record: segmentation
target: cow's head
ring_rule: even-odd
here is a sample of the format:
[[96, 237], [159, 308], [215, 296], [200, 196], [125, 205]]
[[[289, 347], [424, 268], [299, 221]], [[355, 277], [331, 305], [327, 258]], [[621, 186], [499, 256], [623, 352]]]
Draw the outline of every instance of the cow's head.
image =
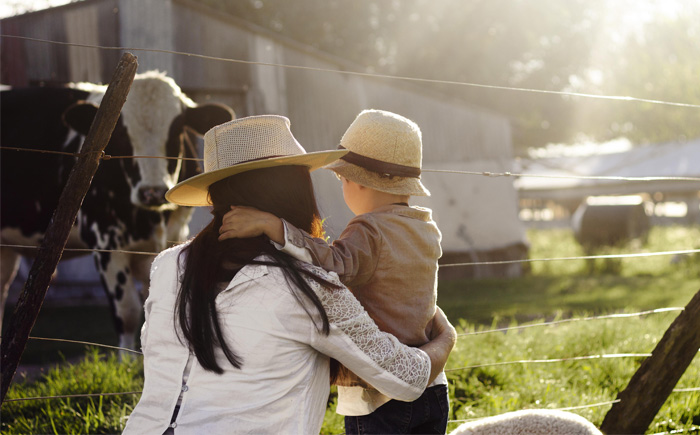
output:
[[[188, 152], [187, 136], [189, 130], [201, 135], [214, 126], [234, 119], [234, 111], [226, 106], [217, 104], [197, 105], [184, 95], [172, 79], [159, 72], [148, 72], [136, 76], [109, 144], [107, 154], [122, 155], [169, 157], [174, 158], [187, 156]], [[164, 210], [176, 207], [165, 201], [164, 194], [178, 182], [183, 164], [181, 160], [153, 158], [122, 159], [128, 183], [131, 187], [131, 200], [134, 205], [153, 210]], [[86, 135], [93, 120], [103, 93], [68, 108], [64, 114], [65, 123], [80, 133]]]

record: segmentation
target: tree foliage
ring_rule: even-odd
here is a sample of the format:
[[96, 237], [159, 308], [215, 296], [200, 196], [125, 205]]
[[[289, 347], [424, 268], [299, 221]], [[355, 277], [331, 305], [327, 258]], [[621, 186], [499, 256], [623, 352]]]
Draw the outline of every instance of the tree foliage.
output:
[[[225, 11], [285, 36], [354, 62], [368, 72], [489, 85], [545, 90], [626, 96], [700, 104], [700, 8], [694, 0], [477, 0], [232, 0], [199, 0], [204, 4]], [[553, 142], [573, 142], [584, 136], [598, 141], [627, 135], [635, 143], [668, 141], [699, 136], [698, 109], [655, 105], [636, 102], [601, 100], [446, 84], [421, 84], [509, 116], [515, 125], [514, 143], [519, 151]], [[675, 12], [667, 14], [661, 4], [677, 6]]]

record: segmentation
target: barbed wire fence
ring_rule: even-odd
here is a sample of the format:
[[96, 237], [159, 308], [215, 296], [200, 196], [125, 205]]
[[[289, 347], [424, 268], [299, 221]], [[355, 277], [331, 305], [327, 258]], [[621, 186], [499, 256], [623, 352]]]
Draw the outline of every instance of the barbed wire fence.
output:
[[[571, 92], [501, 86], [464, 82], [428, 79], [351, 71], [252, 61], [203, 55], [177, 51], [129, 47], [115, 47], [70, 43], [11, 35], [0, 35], [0, 38], [13, 38], [42, 43], [107, 50], [156, 52], [226, 62], [333, 73], [366, 77], [426, 83], [474, 87], [531, 93], [645, 103], [698, 109], [700, 105], [686, 103], [622, 96], [588, 94]], [[506, 172], [476, 171], [465, 171], [442, 169], [423, 169], [424, 172], [447, 173], [493, 177], [525, 177], [628, 181], [637, 182], [664, 181], [700, 181], [700, 177], [631, 177], [533, 174]], [[528, 259], [498, 261], [441, 264], [440, 267], [457, 267], [534, 262], [539, 261], [561, 261], [606, 258], [634, 258], [665, 255], [682, 255], [700, 253], [700, 248], [660, 252]], [[625, 313], [591, 317], [567, 319], [498, 329], [460, 333], [459, 338], [480, 334], [497, 333], [536, 327], [550, 327], [567, 323], [596, 320], [629, 318], [673, 311], [684, 311], [683, 307], [669, 307], [635, 313]], [[580, 356], [563, 358], [509, 361], [479, 364], [445, 370], [451, 372], [490, 366], [501, 366], [517, 364], [537, 364], [596, 359], [629, 358], [645, 358], [651, 355], [647, 353], [631, 353], [629, 354], [607, 354]], [[5, 402], [66, 398], [124, 395], [138, 395], [139, 391], [128, 392], [85, 394], [10, 399]], [[41, 337], [29, 337], [33, 340], [55, 341], [86, 345], [124, 352], [129, 352], [140, 355], [138, 351], [104, 344], [64, 339]], [[160, 156], [112, 156], [102, 153], [101, 160], [146, 158], [153, 159], [172, 159], [202, 161], [204, 159]], [[35, 149], [16, 148], [0, 146], [2, 150], [56, 154], [79, 157], [81, 153], [68, 153]], [[149, 252], [122, 250], [65, 249], [65, 251], [84, 252], [116, 252], [143, 255], [157, 255], [157, 252]], [[618, 403], [620, 399], [611, 401], [557, 409], [562, 410], [571, 410], [610, 405]], [[0, 244], [0, 247], [30, 249], [37, 249], [37, 246]], [[700, 388], [680, 388], [672, 391], [676, 393], [700, 392]], [[471, 421], [476, 419], [467, 420], [451, 420], [452, 423]]]

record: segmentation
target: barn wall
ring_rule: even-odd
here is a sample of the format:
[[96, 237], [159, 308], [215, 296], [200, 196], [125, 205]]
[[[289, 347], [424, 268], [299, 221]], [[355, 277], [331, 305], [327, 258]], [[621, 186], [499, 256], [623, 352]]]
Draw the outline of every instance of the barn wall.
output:
[[[173, 25], [173, 4], [169, 1], [119, 0], [119, 47], [150, 48], [162, 50], [173, 50], [173, 35], [176, 31]], [[143, 72], [155, 69], [172, 73], [174, 69], [174, 58], [173, 54], [140, 51], [136, 53], [138, 60], [138, 71]]]
[[[186, 94], [198, 102], [215, 101], [226, 104], [233, 108], [239, 118], [249, 114], [247, 99], [247, 93], [250, 81], [250, 67], [239, 63], [225, 62], [182, 56], [173, 56], [173, 70], [169, 72]], [[173, 6], [173, 28], [178, 29], [173, 35], [174, 40], [173, 45], [178, 51], [201, 54], [220, 58], [249, 59], [248, 32], [220, 20], [212, 20], [206, 13], [198, 13], [175, 2]]]
[[[115, 50], [101, 50], [90, 48], [61, 46], [39, 42], [3, 38], [0, 59], [1, 68], [0, 77], [2, 84], [13, 86], [21, 86], [41, 84], [60, 84], [72, 81], [86, 81], [104, 83], [109, 80], [121, 54]], [[92, 0], [63, 6], [0, 20], [1, 33], [41, 39], [106, 46], [119, 46], [119, 0]]]
[[[230, 104], [239, 117], [267, 113], [276, 113], [290, 117], [293, 132], [308, 151], [336, 148], [344, 131], [362, 109], [375, 108], [393, 111], [411, 118], [422, 127], [424, 144], [424, 168], [503, 172], [511, 170], [511, 129], [507, 118], [426, 90], [412, 83], [266, 65], [216, 61], [168, 54], [137, 52], [140, 72], [153, 68], [167, 71], [190, 97], [199, 102], [216, 101]], [[361, 71], [360, 67], [322, 53], [236, 19], [212, 12], [189, 0], [147, 2], [140, 0], [88, 0], [79, 3], [2, 21], [3, 27], [30, 36], [87, 43], [98, 36], [100, 44], [156, 48], [265, 63], [285, 64], [324, 69]], [[468, 175], [425, 173], [422, 178], [434, 196], [416, 200], [419, 204], [433, 208], [435, 218], [443, 231], [445, 252], [487, 252], [526, 244], [524, 229], [517, 217], [517, 197], [511, 180]], [[47, 76], [59, 81], [83, 80], [105, 81], [105, 70], [111, 72], [121, 53], [111, 51], [69, 52], [66, 47], [11, 42], [3, 45], [3, 82], [18, 84], [19, 77], [27, 77], [26, 81], [46, 80]], [[352, 216], [343, 201], [339, 182], [327, 171], [319, 170], [313, 175], [322, 212], [327, 218], [330, 237], [336, 237]], [[191, 227], [196, 232], [210, 219], [205, 210], [199, 210]], [[19, 66], [6, 69], [6, 45]], [[72, 29], [84, 22], [80, 30], [65, 31], [68, 21]], [[91, 78], [100, 71], [100, 80]]]

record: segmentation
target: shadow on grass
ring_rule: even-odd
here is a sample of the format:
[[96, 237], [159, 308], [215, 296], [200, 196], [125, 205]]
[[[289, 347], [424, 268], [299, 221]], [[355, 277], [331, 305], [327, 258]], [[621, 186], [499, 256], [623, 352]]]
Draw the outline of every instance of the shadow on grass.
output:
[[[108, 305], [89, 305], [61, 306], [43, 305], [30, 335], [35, 337], [58, 338], [104, 344], [118, 346], [118, 337], [115, 331], [110, 311]], [[60, 342], [54, 342], [29, 339], [23, 355], [20, 364], [48, 364], [85, 355], [85, 345]], [[5, 311], [3, 330], [5, 330], [15, 307], [8, 304]]]

